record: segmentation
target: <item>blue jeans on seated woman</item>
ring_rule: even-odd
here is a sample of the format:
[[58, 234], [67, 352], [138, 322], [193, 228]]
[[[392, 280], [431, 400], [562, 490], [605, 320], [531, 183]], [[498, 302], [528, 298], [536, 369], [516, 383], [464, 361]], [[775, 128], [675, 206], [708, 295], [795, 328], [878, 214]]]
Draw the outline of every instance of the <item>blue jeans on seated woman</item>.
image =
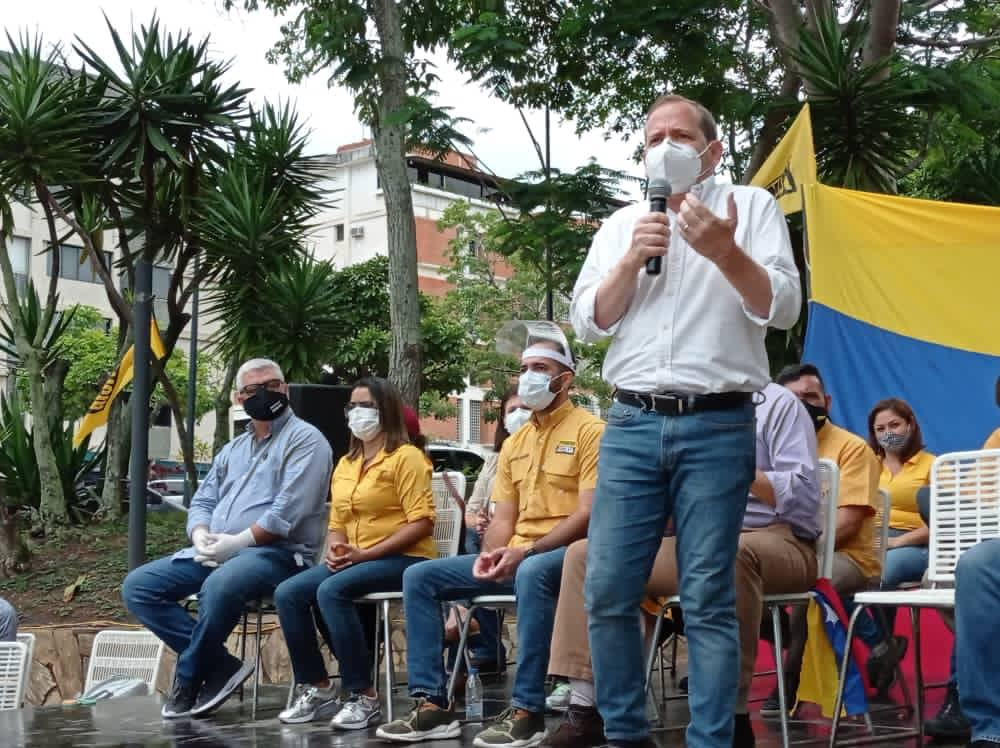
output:
[[[881, 589], [886, 590], [892, 590], [898, 588], [901, 584], [913, 582], [921, 582], [928, 565], [929, 551], [927, 544], [917, 546], [905, 546], [887, 549], [883, 570]], [[886, 607], [882, 609], [885, 615], [885, 624], [890, 635], [894, 627], [896, 608]], [[909, 531], [890, 528], [888, 534], [890, 538], [901, 536]]]
[[352, 692], [365, 690], [373, 686], [367, 651], [365, 633], [354, 601], [368, 593], [401, 591], [403, 573], [409, 566], [427, 560], [421, 557], [396, 555], [365, 562], [333, 572], [324, 564], [320, 564], [285, 581], [275, 589], [274, 599], [297, 684], [317, 684], [328, 678], [317, 640], [315, 626], [323, 626], [326, 630], [326, 637], [339, 663], [343, 689]]

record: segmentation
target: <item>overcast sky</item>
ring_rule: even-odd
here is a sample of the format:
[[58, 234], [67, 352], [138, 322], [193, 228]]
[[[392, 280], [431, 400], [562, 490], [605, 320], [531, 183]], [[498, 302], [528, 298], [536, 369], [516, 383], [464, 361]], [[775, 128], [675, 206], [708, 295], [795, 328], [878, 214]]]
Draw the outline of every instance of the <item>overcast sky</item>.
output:
[[[343, 89], [327, 87], [327, 76], [320, 74], [296, 86], [287, 82], [280, 66], [268, 63], [264, 56], [279, 34], [278, 21], [268, 12], [225, 11], [220, 0], [3, 0], [2, 25], [12, 37], [25, 30], [41, 34], [45, 44], [62, 44], [68, 51], [78, 35], [102, 56], [113, 56], [113, 49], [101, 10], [124, 36], [134, 26], [147, 22], [156, 11], [166, 31], [191, 30], [196, 39], [210, 35], [213, 55], [234, 61], [232, 75], [254, 91], [253, 100], [292, 100], [312, 130], [311, 141], [313, 152], [333, 152], [338, 145], [366, 138], [367, 132], [354, 115], [351, 95]], [[484, 93], [476, 84], [469, 84], [443, 60], [439, 60], [439, 104], [453, 107], [453, 114], [472, 120], [463, 129], [473, 139], [475, 152], [490, 169], [507, 178], [540, 166], [516, 110]], [[599, 131], [576, 137], [573, 126], [553, 119], [552, 158], [554, 167], [568, 171], [584, 163], [593, 155], [604, 165], [638, 175], [642, 171], [631, 159], [638, 137], [626, 144], [619, 140], [607, 141]], [[532, 111], [528, 119], [541, 138], [543, 115]], [[0, 47], [8, 47], [5, 35]]]

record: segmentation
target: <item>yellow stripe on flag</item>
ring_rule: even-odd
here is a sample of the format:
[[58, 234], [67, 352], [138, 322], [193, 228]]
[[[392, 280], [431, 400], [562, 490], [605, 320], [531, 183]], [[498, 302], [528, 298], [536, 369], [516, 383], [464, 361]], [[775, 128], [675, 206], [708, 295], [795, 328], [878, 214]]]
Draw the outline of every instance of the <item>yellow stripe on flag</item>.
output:
[[806, 102], [787, 132], [755, 175], [751, 184], [768, 190], [778, 201], [785, 215], [801, 211], [803, 206], [802, 187], [807, 184], [815, 184], [818, 180], [809, 106]]
[[[78, 445], [97, 428], [107, 423], [112, 405], [115, 399], [134, 377], [134, 345], [127, 350], [120, 363], [104, 383], [100, 392], [92, 403], [80, 424], [74, 437], [74, 448]], [[155, 320], [151, 320], [150, 333], [150, 345], [152, 352], [158, 360], [165, 356], [165, 350]]]
[[809, 601], [807, 615], [808, 637], [803, 659], [797, 696], [798, 700], [820, 705], [824, 717], [831, 718], [835, 704], [839, 673], [838, 665], [825, 628], [820, 607], [813, 601]]

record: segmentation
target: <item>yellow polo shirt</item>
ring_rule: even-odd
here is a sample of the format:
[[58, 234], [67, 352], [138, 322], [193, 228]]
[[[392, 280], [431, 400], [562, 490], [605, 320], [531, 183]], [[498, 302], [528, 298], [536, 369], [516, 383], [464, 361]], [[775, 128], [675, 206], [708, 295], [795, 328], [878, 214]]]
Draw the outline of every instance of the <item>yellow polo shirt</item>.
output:
[[551, 413], [533, 416], [529, 422], [505, 441], [500, 453], [496, 480], [491, 498], [496, 502], [518, 502], [518, 510], [513, 537], [508, 545], [513, 548], [529, 546], [549, 532], [578, 508], [579, 493], [596, 487], [599, 445], [605, 424], [601, 419], [567, 401]]
[[1000, 449], [1000, 428], [998, 428], [988, 437], [982, 448], [983, 450], [994, 449]]
[[[363, 549], [373, 546], [386, 539], [407, 524], [425, 518], [435, 520], [435, 509], [431, 481], [432, 467], [423, 452], [414, 446], [409, 444], [401, 446], [390, 454], [380, 449], [366, 469], [362, 471], [364, 459], [360, 453], [354, 458], [345, 455], [338, 463], [332, 475], [332, 496], [329, 529], [344, 531], [350, 544]], [[404, 555], [432, 558], [437, 558], [436, 546], [432, 536], [428, 536], [403, 552]]]
[[857, 533], [836, 549], [846, 555], [866, 577], [878, 577], [881, 572], [873, 546], [881, 466], [878, 458], [864, 439], [828, 421], [817, 432], [817, 457], [831, 460], [839, 466], [839, 482], [838, 503], [839, 507], [860, 506], [868, 510], [868, 515]]
[[880, 477], [880, 487], [887, 490], [891, 499], [890, 528], [907, 531], [921, 528], [924, 524], [919, 514], [916, 496], [918, 489], [929, 484], [931, 470], [935, 456], [925, 451], [920, 451], [904, 463], [900, 471], [894, 477], [884, 465]]

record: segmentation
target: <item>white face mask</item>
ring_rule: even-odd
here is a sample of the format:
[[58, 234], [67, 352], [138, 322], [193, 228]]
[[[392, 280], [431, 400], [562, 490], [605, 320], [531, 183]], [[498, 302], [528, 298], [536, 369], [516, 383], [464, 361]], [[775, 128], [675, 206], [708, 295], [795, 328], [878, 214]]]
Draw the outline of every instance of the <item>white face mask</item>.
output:
[[379, 412], [376, 408], [358, 407], [353, 409], [349, 412], [348, 419], [348, 424], [353, 435], [362, 441], [369, 441], [375, 437], [380, 432], [380, 423]]
[[648, 181], [659, 179], [665, 180], [670, 184], [672, 195], [687, 193], [703, 174], [701, 157], [708, 149], [708, 145], [700, 153], [692, 146], [667, 139], [647, 151], [645, 161]]
[[518, 386], [518, 396], [526, 407], [533, 411], [543, 410], [550, 405], [557, 395], [549, 389], [552, 377], [541, 372], [533, 371], [527, 371], [520, 375]]
[[531, 410], [524, 408], [519, 408], [507, 413], [504, 419], [504, 427], [511, 436], [530, 420], [531, 414]]

